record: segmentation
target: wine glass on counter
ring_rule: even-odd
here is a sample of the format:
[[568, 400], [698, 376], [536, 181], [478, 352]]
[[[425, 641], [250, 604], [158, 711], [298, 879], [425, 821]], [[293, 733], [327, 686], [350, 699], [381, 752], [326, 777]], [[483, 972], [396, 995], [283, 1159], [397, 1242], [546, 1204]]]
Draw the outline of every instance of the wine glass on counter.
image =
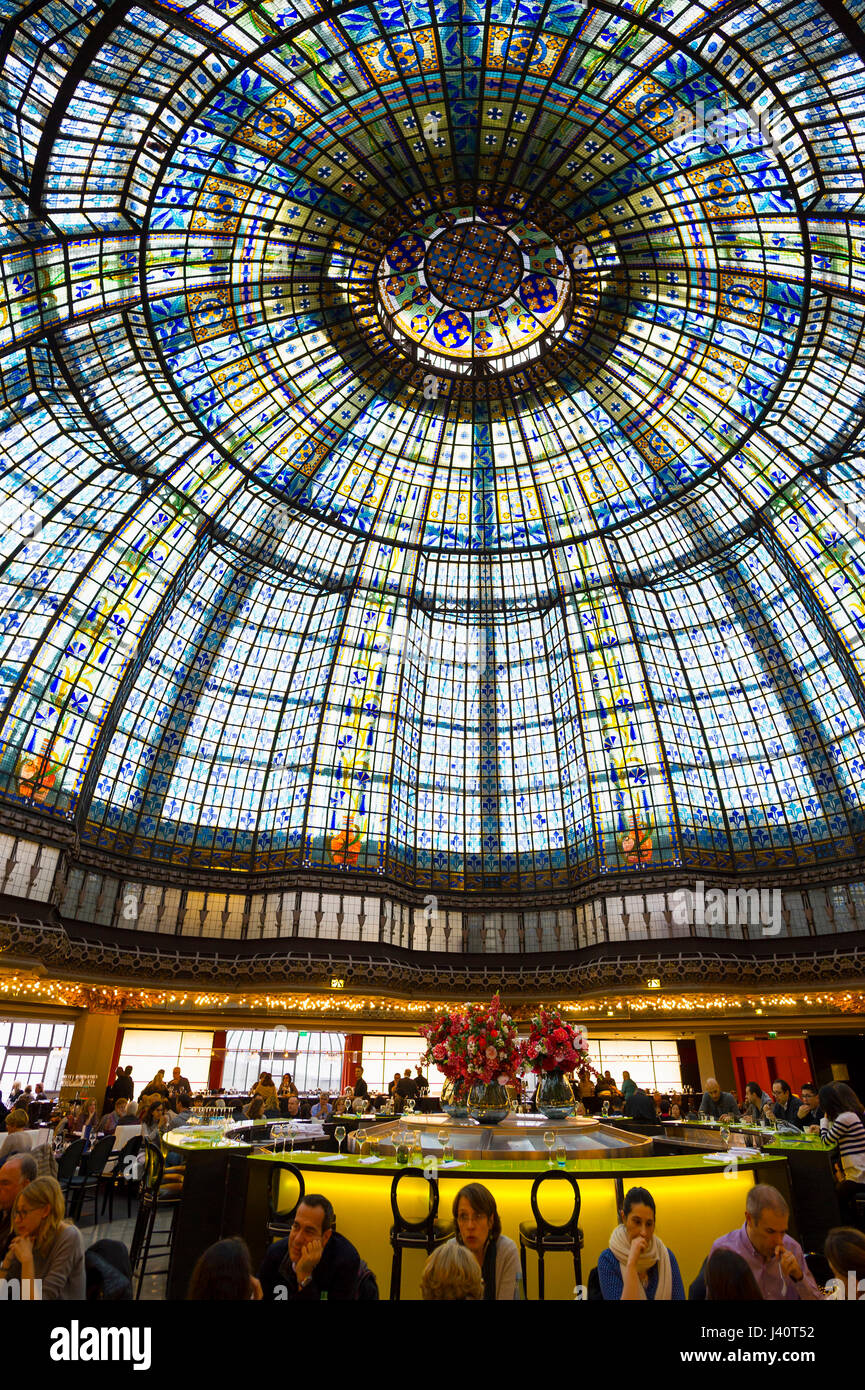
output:
[[340, 1125], [335, 1128], [334, 1135], [338, 1143], [338, 1149], [339, 1155], [341, 1158], [341, 1150], [342, 1144], [346, 1137], [346, 1128], [342, 1125]]

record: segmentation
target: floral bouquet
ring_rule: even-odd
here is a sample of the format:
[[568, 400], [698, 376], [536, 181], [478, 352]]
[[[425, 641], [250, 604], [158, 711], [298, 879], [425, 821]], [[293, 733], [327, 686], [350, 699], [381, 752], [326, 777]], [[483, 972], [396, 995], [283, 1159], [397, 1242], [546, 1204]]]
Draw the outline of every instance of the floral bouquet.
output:
[[521, 1054], [515, 1023], [502, 1009], [500, 998], [496, 995], [489, 1006], [468, 1005], [464, 1010], [440, 1016], [433, 1024], [420, 1030], [428, 1043], [423, 1060], [434, 1064], [449, 1078], [462, 1080], [470, 1087], [478, 1084], [494, 1082], [505, 1085], [513, 1082], [521, 1064]]
[[522, 1059], [526, 1068], [538, 1074], [554, 1071], [573, 1072], [581, 1079], [589, 1075], [597, 1077], [599, 1073], [588, 1061], [588, 1042], [585, 1030], [565, 1022], [557, 1012], [541, 1008], [531, 1019], [529, 1036], [521, 1044]]
[[461, 1035], [467, 1026], [464, 1015], [458, 1011], [453, 1013], [444, 1013], [438, 1016], [432, 1024], [421, 1028], [420, 1032], [426, 1041], [427, 1045], [421, 1059], [423, 1066], [435, 1065], [448, 1079], [456, 1079], [464, 1077], [462, 1067], [462, 1050], [460, 1046]]

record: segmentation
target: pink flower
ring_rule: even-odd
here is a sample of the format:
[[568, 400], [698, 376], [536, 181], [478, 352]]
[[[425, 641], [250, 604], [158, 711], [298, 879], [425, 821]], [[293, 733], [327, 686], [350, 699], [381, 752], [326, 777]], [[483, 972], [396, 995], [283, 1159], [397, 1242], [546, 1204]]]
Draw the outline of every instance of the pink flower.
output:
[[485, 1050], [485, 1054], [488, 1059], [493, 1060], [497, 1058], [497, 1049], [492, 1045], [488, 1045]]

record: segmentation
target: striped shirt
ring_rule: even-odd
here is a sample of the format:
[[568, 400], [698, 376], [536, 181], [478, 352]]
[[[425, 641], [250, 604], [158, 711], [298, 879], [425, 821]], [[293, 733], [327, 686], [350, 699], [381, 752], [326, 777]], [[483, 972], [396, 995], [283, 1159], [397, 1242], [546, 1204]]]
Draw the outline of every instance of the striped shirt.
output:
[[845, 1177], [849, 1181], [865, 1184], [865, 1126], [859, 1116], [850, 1110], [842, 1113], [830, 1122], [825, 1117], [820, 1121], [821, 1136], [824, 1142], [830, 1141], [838, 1145]]

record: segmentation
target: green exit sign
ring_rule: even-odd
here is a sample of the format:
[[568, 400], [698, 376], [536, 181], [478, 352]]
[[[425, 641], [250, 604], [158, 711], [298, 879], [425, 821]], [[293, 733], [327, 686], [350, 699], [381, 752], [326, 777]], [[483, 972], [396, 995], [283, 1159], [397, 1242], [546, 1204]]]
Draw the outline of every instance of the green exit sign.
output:
[[776, 1031], [768, 1031], [768, 1038], [773, 1039], [777, 1037], [777, 1035]]

